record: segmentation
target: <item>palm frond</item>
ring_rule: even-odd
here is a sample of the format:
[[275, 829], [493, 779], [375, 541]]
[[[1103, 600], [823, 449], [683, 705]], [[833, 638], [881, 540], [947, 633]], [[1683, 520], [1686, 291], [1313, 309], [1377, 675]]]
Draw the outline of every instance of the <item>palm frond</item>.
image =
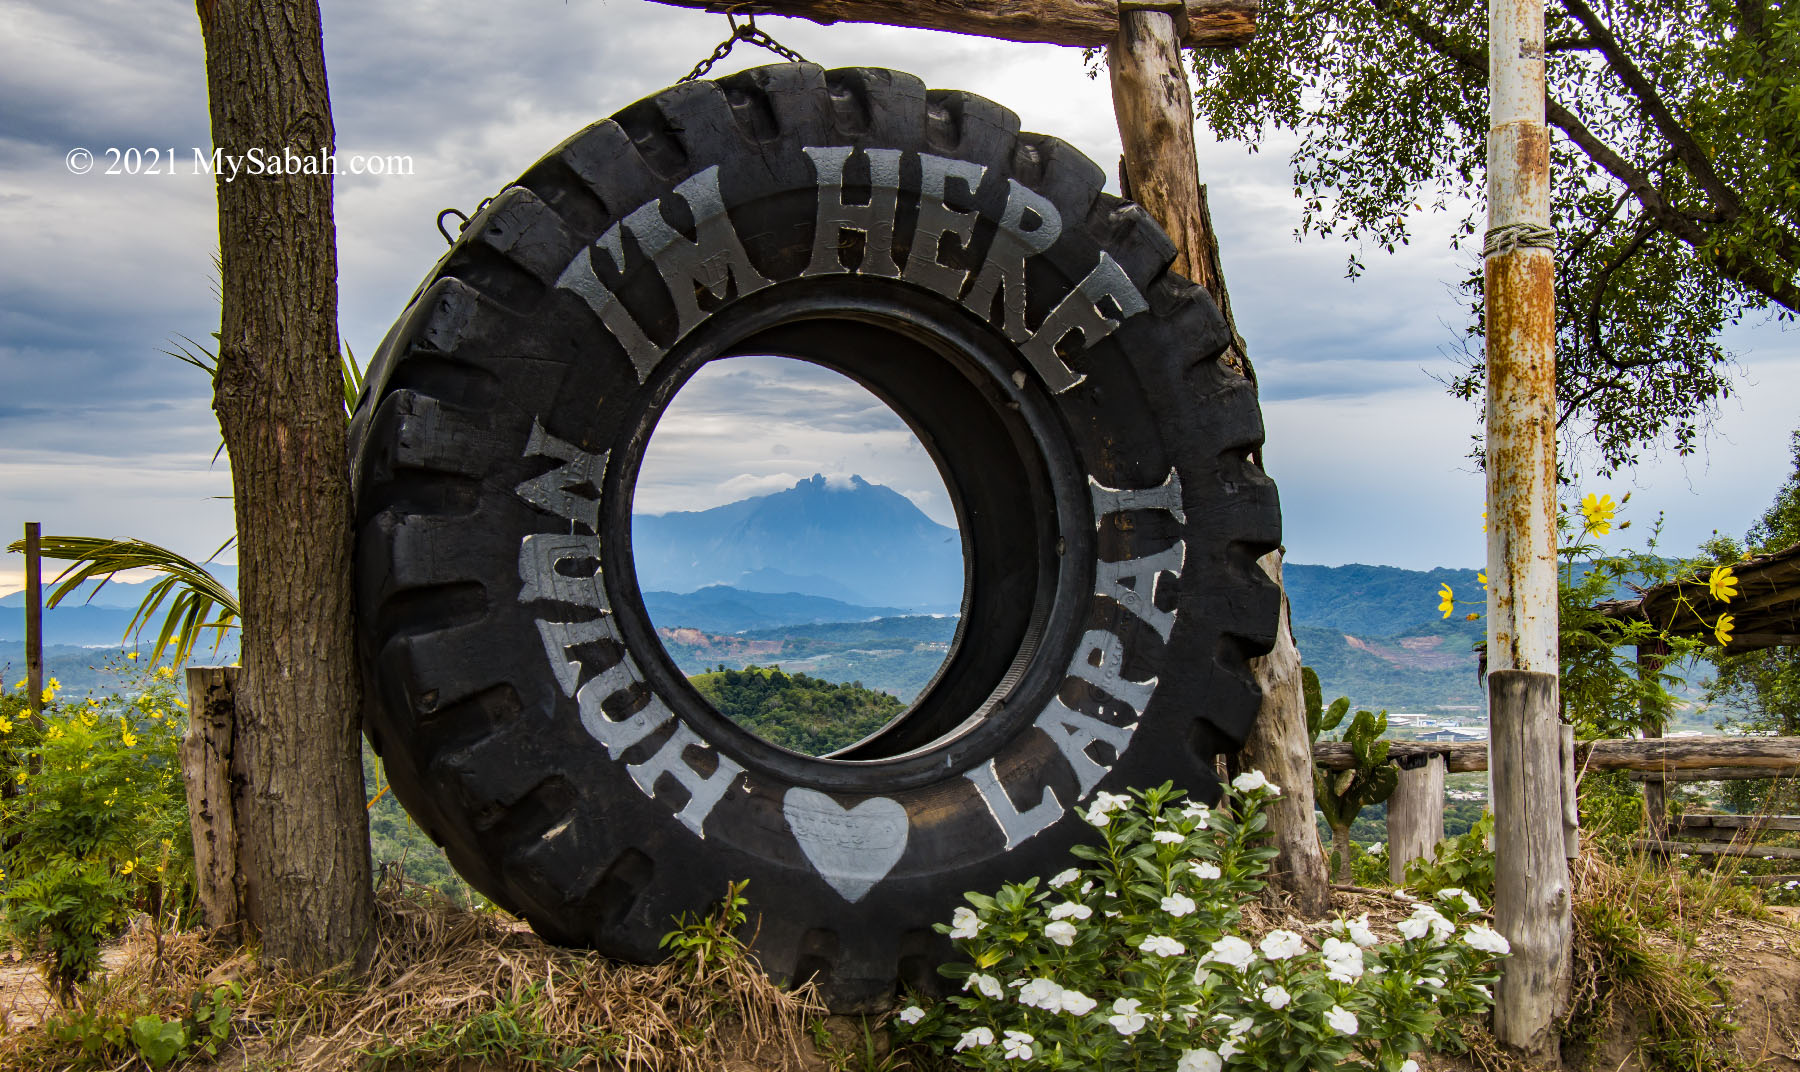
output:
[[341, 362], [346, 418], [352, 416], [363, 388], [366, 370], [358, 364], [349, 346], [346, 342], [342, 347]]
[[[149, 659], [154, 666], [172, 646], [174, 663], [186, 662], [204, 631], [213, 631], [215, 651], [242, 614], [236, 595], [200, 564], [149, 541], [70, 536], [44, 536], [40, 544], [43, 557], [71, 563], [54, 580], [45, 605], [55, 607], [87, 581], [96, 580], [95, 594], [119, 572], [135, 569], [150, 569], [165, 575], [147, 590], [125, 631], [125, 640], [134, 639], [154, 621], [165, 602], [169, 605]], [[24, 541], [16, 541], [8, 550], [22, 552]], [[208, 561], [230, 546], [235, 537], [215, 551]]]

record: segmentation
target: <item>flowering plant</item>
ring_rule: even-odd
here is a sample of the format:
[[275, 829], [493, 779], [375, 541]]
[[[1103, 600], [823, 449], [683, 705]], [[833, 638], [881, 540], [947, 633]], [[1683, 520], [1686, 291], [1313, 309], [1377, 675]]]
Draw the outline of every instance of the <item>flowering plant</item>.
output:
[[961, 986], [939, 1003], [908, 1006], [897, 1014], [900, 1033], [975, 1068], [1130, 1069], [1142, 1072], [1218, 1072], [1222, 1068], [1417, 1072], [1409, 1056], [1453, 1020], [1488, 1008], [1495, 960], [1508, 951], [1504, 937], [1471, 920], [1480, 907], [1459, 890], [1446, 890], [1437, 902], [1421, 902], [1395, 943], [1381, 944], [1363, 919], [1338, 920], [1316, 936], [1275, 929], [1254, 944], [1236, 932], [1244, 905], [1259, 893], [1272, 851], [1254, 843], [1268, 822], [1263, 808], [1281, 791], [1257, 771], [1236, 778], [1219, 807], [1186, 800], [1170, 785], [1123, 794], [1100, 792], [1084, 814], [1104, 843], [1074, 847], [1079, 863], [1048, 879], [1006, 885], [993, 897], [971, 892], [944, 930], [969, 960], [940, 970]]
[[183, 907], [193, 865], [186, 801], [177, 751], [186, 718], [171, 669], [129, 674], [132, 692], [74, 701], [58, 700], [55, 679], [46, 684], [41, 716], [33, 717], [23, 689], [0, 690], [0, 775], [10, 788], [0, 803], [0, 928], [43, 956], [45, 973], [54, 993], [65, 1001], [99, 966], [99, 945], [120, 931], [134, 910]]

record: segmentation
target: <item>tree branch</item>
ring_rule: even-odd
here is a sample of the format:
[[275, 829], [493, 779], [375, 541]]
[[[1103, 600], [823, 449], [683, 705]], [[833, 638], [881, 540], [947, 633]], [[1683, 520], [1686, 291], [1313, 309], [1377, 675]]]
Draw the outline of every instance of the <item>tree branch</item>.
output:
[[1719, 176], [1706, 152], [1677, 118], [1661, 95], [1625, 51], [1604, 21], [1582, 0], [1562, 0], [1563, 7], [1586, 28], [1618, 79], [1636, 98], [1656, 127], [1701, 186], [1730, 219], [1742, 214], [1742, 200]]
[[1596, 273], [1589, 299], [1585, 325], [1594, 355], [1603, 363], [1610, 364], [1600, 329], [1600, 315], [1604, 297], [1614, 273], [1635, 254], [1655, 232], [1655, 225], [1647, 219], [1640, 219], [1634, 227], [1634, 232], [1623, 248]]

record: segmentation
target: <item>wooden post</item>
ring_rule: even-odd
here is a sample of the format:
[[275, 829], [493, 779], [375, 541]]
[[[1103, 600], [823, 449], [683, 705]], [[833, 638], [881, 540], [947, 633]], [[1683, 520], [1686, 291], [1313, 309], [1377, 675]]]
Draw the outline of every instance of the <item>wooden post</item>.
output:
[[42, 724], [44, 678], [42, 622], [43, 601], [41, 571], [41, 522], [27, 522], [24, 526], [24, 537], [26, 561], [25, 574], [25, 634], [28, 704], [33, 720]]
[[1544, 0], [1489, 0], [1488, 227], [1484, 244], [1484, 280], [1489, 609], [1487, 634], [1497, 874], [1495, 917], [1498, 928], [1513, 944], [1497, 991], [1495, 1033], [1501, 1044], [1531, 1059], [1553, 1058], [1559, 1048], [1555, 1020], [1563, 1004], [1571, 956], [1571, 894], [1564, 840], [1558, 709], [1559, 655], [1557, 554], [1554, 241], [1550, 213], [1549, 138], [1545, 122]]
[[238, 941], [246, 940], [256, 931], [244, 880], [237, 816], [239, 791], [244, 782], [235, 767], [237, 667], [190, 667], [187, 672], [190, 723], [180, 750], [193, 839], [197, 895], [208, 926]]
[[[1661, 781], [1645, 781], [1643, 785], [1646, 819], [1645, 834], [1647, 838], [1660, 841], [1666, 839], [1668, 827], [1668, 806], [1666, 785]], [[1666, 643], [1652, 637], [1636, 647], [1636, 665], [1638, 680], [1647, 685], [1652, 682], [1662, 667], [1669, 650]], [[1659, 739], [1663, 737], [1666, 712], [1648, 695], [1640, 699], [1640, 728], [1644, 739]]]
[[[1124, 151], [1122, 180], [1133, 198], [1162, 225], [1178, 249], [1173, 269], [1205, 288], [1223, 315], [1234, 339], [1225, 359], [1243, 375], [1252, 375], [1231, 313], [1215, 237], [1197, 169], [1192, 98], [1181, 56], [1183, 3], [1164, 0], [1120, 0], [1117, 36], [1109, 48], [1108, 61], [1115, 115]], [[1271, 811], [1269, 828], [1278, 854], [1271, 864], [1268, 894], [1304, 916], [1319, 917], [1329, 910], [1329, 880], [1313, 814], [1312, 764], [1307, 741], [1298, 649], [1293, 640], [1284, 595], [1275, 650], [1251, 663], [1264, 699], [1244, 746], [1240, 765], [1260, 769], [1284, 790]], [[1258, 565], [1280, 586], [1282, 557], [1279, 551], [1265, 555]]]
[[1563, 777], [1563, 819], [1564, 853], [1566, 860], [1576, 860], [1580, 854], [1580, 827], [1578, 797], [1578, 768], [1576, 758], [1575, 730], [1572, 725], [1564, 724], [1559, 727], [1561, 768]]
[[1558, 1048], [1555, 1026], [1568, 967], [1571, 932], [1571, 894], [1563, 828], [1561, 747], [1557, 721], [1558, 679], [1554, 674], [1508, 669], [1489, 673], [1492, 806], [1497, 818], [1495, 834], [1496, 925], [1511, 943], [1512, 954], [1505, 962], [1496, 993], [1496, 1035], [1502, 1042], [1535, 1058], [1550, 1058]]
[[1397, 884], [1404, 880], [1406, 864], [1415, 859], [1434, 859], [1437, 844], [1444, 838], [1444, 790], [1446, 763], [1442, 756], [1432, 755], [1401, 763], [1396, 787], [1388, 802], [1388, 842], [1390, 879]]

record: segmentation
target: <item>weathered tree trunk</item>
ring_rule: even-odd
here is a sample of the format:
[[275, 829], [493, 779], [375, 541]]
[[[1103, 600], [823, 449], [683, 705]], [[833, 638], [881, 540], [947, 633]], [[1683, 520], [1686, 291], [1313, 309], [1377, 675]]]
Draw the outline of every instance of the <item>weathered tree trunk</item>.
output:
[[[1330, 894], [1325, 857], [1316, 826], [1313, 762], [1307, 731], [1300, 656], [1292, 635], [1289, 603], [1283, 589], [1276, 647], [1267, 655], [1251, 661], [1251, 669], [1262, 690], [1262, 705], [1240, 757], [1241, 766], [1261, 770], [1284, 790], [1271, 808], [1269, 830], [1278, 854], [1272, 862], [1266, 900], [1285, 899], [1294, 911], [1308, 918], [1320, 918], [1330, 910]], [[1271, 552], [1259, 561], [1278, 586], [1283, 583], [1281, 552]]]
[[335, 147], [316, 0], [200, 0], [214, 148], [235, 156], [255, 147], [294, 158], [315, 173], [218, 179], [222, 315], [214, 405], [232, 465], [243, 615], [242, 670], [237, 697], [236, 764], [245, 779], [238, 816], [247, 899], [258, 909], [265, 961], [305, 972], [363, 962], [371, 945], [373, 911], [359, 743], [359, 681], [353, 658], [348, 481], [338, 348], [332, 177], [316, 173]]
[[[1171, 235], [1179, 253], [1173, 269], [1205, 287], [1223, 314], [1235, 340], [1225, 359], [1247, 377], [1255, 377], [1232, 316], [1204, 186], [1198, 182], [1191, 96], [1181, 60], [1176, 21], [1167, 11], [1127, 10], [1120, 11], [1119, 32], [1108, 57], [1115, 113], [1124, 151], [1124, 181], [1130, 193]], [[1263, 703], [1239, 761], [1245, 769], [1260, 769], [1284, 790], [1270, 813], [1270, 829], [1278, 855], [1272, 862], [1267, 895], [1312, 918], [1329, 910], [1329, 882], [1315, 823], [1311, 756], [1306, 729], [1299, 654], [1293, 640], [1284, 593], [1275, 650], [1250, 664], [1263, 693]], [[1280, 586], [1282, 555], [1279, 550], [1264, 556], [1259, 565]]]

